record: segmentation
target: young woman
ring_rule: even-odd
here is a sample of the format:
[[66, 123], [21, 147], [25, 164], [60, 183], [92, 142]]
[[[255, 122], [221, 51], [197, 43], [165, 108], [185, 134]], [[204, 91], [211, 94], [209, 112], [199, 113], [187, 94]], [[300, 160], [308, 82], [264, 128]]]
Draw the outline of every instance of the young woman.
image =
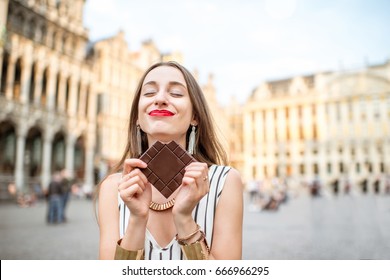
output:
[[[176, 62], [161, 62], [152, 66], [146, 71], [137, 88], [130, 114], [128, 133], [128, 144], [121, 159], [114, 171], [99, 185], [98, 209], [100, 232], [100, 259], [240, 259], [242, 254], [243, 190], [241, 178], [236, 170], [226, 165], [226, 155], [216, 137], [212, 119], [204, 96], [197, 82], [188, 70]], [[138, 157], [157, 141], [164, 143], [175, 141], [184, 149], [190, 150], [197, 161], [192, 163], [186, 167], [181, 186], [167, 198], [151, 185], [141, 170], [148, 165]]]

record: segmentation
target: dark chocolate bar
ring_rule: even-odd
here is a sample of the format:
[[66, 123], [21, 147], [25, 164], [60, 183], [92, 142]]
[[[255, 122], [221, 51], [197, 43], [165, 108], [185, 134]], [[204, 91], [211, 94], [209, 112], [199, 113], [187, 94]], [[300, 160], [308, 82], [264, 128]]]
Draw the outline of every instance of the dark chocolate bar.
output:
[[145, 175], [150, 183], [167, 198], [181, 185], [185, 171], [185, 167], [196, 160], [174, 141], [172, 141], [166, 145], [158, 141], [153, 145], [139, 158], [143, 161], [148, 164], [147, 168], [141, 170]]

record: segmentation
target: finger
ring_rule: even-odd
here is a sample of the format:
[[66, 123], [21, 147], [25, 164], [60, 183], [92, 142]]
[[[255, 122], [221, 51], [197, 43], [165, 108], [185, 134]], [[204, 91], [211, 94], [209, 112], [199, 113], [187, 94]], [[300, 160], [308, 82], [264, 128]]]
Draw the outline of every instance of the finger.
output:
[[144, 183], [138, 175], [136, 175], [121, 183], [118, 187], [118, 191], [120, 191], [130, 187], [134, 185], [138, 185], [143, 189], [145, 189], [146, 184]]
[[185, 176], [194, 178], [195, 179], [199, 179], [204, 177], [204, 173], [203, 172], [199, 170], [194, 170], [196, 171], [187, 171], [185, 172]]
[[187, 166], [186, 166], [185, 170], [208, 170], [208, 167], [206, 163], [197, 162], [193, 162], [191, 163]]
[[137, 195], [141, 195], [143, 193], [143, 189], [137, 184], [135, 184], [128, 188], [121, 190], [120, 193], [121, 198], [126, 200], [135, 197]]
[[147, 166], [147, 164], [141, 160], [139, 159], [133, 158], [129, 158], [131, 159], [126, 159], [123, 164], [123, 170], [122, 174], [124, 175], [129, 173], [134, 169], [138, 167], [139, 168], [146, 168]]
[[127, 181], [133, 177], [137, 176], [146, 184], [148, 181], [147, 177], [144, 174], [139, 168], [136, 168], [131, 171], [132, 172], [125, 174], [127, 175], [123, 175], [119, 182], [119, 184], [120, 184]]
[[193, 177], [185, 176], [184, 176], [182, 181], [182, 185], [185, 186], [195, 185], [196, 183], [195, 179]]
[[182, 187], [189, 188], [190, 192], [194, 195], [196, 195], [193, 197], [198, 197], [200, 198], [204, 196], [205, 194], [209, 192], [209, 188], [208, 184], [200, 183], [199, 180], [194, 179], [196, 178], [188, 177], [183, 177], [182, 186]]
[[147, 184], [148, 182], [148, 180], [144, 173], [139, 169], [137, 168], [135, 169], [129, 173], [130, 177], [134, 177], [138, 176], [141, 181], [143, 181], [144, 184]]

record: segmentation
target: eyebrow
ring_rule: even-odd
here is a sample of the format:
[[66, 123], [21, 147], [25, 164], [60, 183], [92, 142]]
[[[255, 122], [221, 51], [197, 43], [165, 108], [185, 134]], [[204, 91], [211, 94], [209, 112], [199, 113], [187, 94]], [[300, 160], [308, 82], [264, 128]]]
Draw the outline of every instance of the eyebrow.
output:
[[[167, 84], [171, 85], [169, 86], [176, 85], [184, 87], [186, 90], [187, 88], [183, 83], [176, 81], [171, 81]], [[143, 86], [148, 85], [157, 85], [157, 82], [155, 81], [149, 81], [145, 83], [144, 82]]]

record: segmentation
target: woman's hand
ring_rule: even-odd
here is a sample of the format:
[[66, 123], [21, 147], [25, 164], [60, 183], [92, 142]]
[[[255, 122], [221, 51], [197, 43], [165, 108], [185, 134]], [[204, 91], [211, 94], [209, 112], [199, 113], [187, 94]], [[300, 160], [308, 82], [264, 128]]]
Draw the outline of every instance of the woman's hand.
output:
[[146, 168], [147, 164], [141, 160], [137, 159], [127, 159], [124, 163], [123, 168], [123, 172], [122, 177], [118, 184], [118, 191], [122, 199], [134, 217], [141, 218], [147, 218], [149, 211], [149, 207], [151, 200], [152, 194], [151, 190], [151, 186], [146, 177], [139, 168]]
[[190, 218], [195, 207], [199, 202], [209, 191], [208, 168], [207, 163], [193, 162], [185, 168], [185, 173], [182, 182], [182, 184], [175, 199], [175, 204], [173, 208], [173, 215], [175, 220], [183, 218]]

